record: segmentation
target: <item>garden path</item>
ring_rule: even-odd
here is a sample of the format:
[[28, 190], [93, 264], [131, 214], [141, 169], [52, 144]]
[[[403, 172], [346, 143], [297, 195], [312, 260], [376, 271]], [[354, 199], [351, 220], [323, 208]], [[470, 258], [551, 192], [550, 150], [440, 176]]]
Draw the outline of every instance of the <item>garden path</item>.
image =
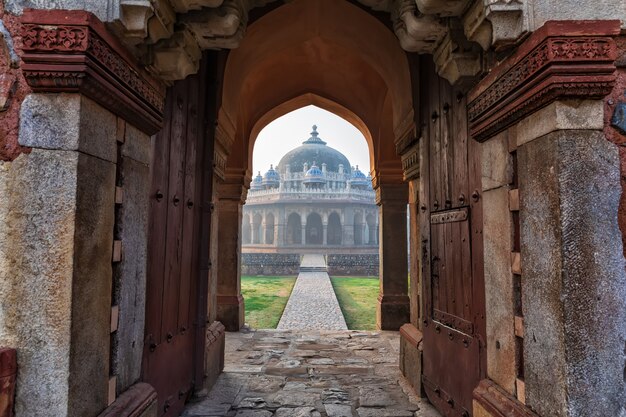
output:
[[276, 329], [283, 330], [347, 330], [347, 326], [329, 277], [326, 268], [326, 264], [323, 255], [304, 255], [301, 264], [301, 270], [281, 318]]

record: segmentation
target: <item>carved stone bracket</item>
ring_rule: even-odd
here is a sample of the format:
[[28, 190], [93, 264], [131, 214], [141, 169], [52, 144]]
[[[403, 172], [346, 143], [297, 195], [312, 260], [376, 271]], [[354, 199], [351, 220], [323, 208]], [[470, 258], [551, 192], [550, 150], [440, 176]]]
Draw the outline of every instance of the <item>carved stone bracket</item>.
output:
[[448, 80], [452, 85], [470, 79], [475, 76], [480, 72], [482, 67], [481, 52], [477, 44], [470, 42], [465, 38], [459, 20], [450, 19], [450, 28], [444, 39], [435, 52], [433, 58], [439, 75]]
[[464, 32], [469, 40], [479, 43], [484, 50], [486, 50], [493, 46], [497, 50], [501, 49], [516, 43], [529, 29], [527, 6], [526, 0], [476, 0], [463, 17]]
[[531, 35], [525, 43], [521, 45], [515, 53], [497, 67], [469, 93], [468, 115], [471, 135], [478, 141], [483, 141], [531, 113], [557, 99], [588, 98], [601, 98], [612, 90], [615, 80], [615, 75], [616, 44], [612, 37], [620, 33], [620, 21], [554, 21], [548, 23]]
[[81, 93], [97, 102], [101, 105], [149, 134], [156, 133], [162, 125], [165, 93], [165, 87], [135, 65], [133, 58], [94, 15], [85, 11], [41, 10], [25, 10], [23, 17], [22, 39], [23, 43], [23, 67], [25, 78], [34, 92], [74, 92]]

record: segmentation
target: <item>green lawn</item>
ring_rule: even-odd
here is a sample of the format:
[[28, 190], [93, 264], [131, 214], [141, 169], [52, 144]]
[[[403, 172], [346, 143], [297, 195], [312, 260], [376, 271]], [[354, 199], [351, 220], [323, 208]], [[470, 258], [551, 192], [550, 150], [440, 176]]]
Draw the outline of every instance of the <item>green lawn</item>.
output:
[[332, 277], [331, 281], [338, 299], [340, 306], [345, 318], [348, 328], [352, 330], [376, 330], [376, 307], [379, 290], [379, 282], [378, 278], [356, 277]]
[[272, 329], [276, 328], [292, 290], [296, 279], [295, 277], [277, 277], [255, 276], [241, 276], [242, 294], [245, 301], [245, 321], [251, 327], [257, 329]]

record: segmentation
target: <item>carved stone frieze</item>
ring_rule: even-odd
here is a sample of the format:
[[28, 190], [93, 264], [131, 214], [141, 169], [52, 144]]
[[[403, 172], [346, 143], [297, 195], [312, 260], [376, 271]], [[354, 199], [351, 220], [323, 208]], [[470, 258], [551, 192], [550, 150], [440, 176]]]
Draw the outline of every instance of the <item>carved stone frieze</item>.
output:
[[420, 174], [420, 167], [419, 142], [416, 142], [412, 147], [408, 149], [401, 155], [401, 159], [403, 172], [404, 180], [407, 181], [418, 178]]
[[34, 92], [80, 92], [149, 134], [156, 133], [162, 124], [165, 91], [164, 86], [137, 67], [133, 58], [93, 14], [82, 11], [59, 11], [25, 10], [22, 20], [23, 69], [26, 80]]
[[479, 141], [485, 140], [531, 113], [557, 99], [580, 98], [601, 98], [611, 91], [615, 82], [616, 45], [613, 37], [620, 33], [620, 21], [593, 22], [589, 21], [557, 21], [549, 22], [530, 36], [513, 55], [503, 62], [471, 91], [468, 97], [468, 117], [472, 136]]

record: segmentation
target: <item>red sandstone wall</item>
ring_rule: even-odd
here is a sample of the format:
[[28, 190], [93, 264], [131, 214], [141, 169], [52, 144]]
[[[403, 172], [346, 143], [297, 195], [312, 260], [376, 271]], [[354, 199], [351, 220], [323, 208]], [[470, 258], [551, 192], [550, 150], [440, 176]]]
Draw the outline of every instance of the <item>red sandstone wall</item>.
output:
[[610, 95], [605, 98], [605, 127], [604, 132], [607, 138], [618, 146], [621, 164], [621, 183], [623, 192], [622, 194], [618, 216], [619, 225], [622, 232], [622, 239], [624, 247], [624, 253], [626, 257], [626, 135], [621, 134], [620, 132], [611, 126], [611, 120], [617, 103], [622, 102], [626, 102], [626, 37], [620, 37], [616, 39], [618, 48], [617, 70], [616, 74], [617, 78], [615, 87]]
[[[9, 161], [15, 159], [20, 153], [28, 151], [28, 149], [20, 146], [18, 142], [19, 120], [19, 113], [20, 105], [24, 98], [28, 94], [29, 90], [20, 68], [11, 68], [9, 55], [4, 40], [0, 37], [0, 101], [3, 101], [7, 96], [9, 101], [8, 109], [4, 111], [0, 111], [0, 161]], [[21, 47], [20, 24], [18, 17], [5, 12], [3, 3], [0, 1], [0, 18], [11, 34], [13, 39], [14, 45], [18, 52], [18, 55]]]

